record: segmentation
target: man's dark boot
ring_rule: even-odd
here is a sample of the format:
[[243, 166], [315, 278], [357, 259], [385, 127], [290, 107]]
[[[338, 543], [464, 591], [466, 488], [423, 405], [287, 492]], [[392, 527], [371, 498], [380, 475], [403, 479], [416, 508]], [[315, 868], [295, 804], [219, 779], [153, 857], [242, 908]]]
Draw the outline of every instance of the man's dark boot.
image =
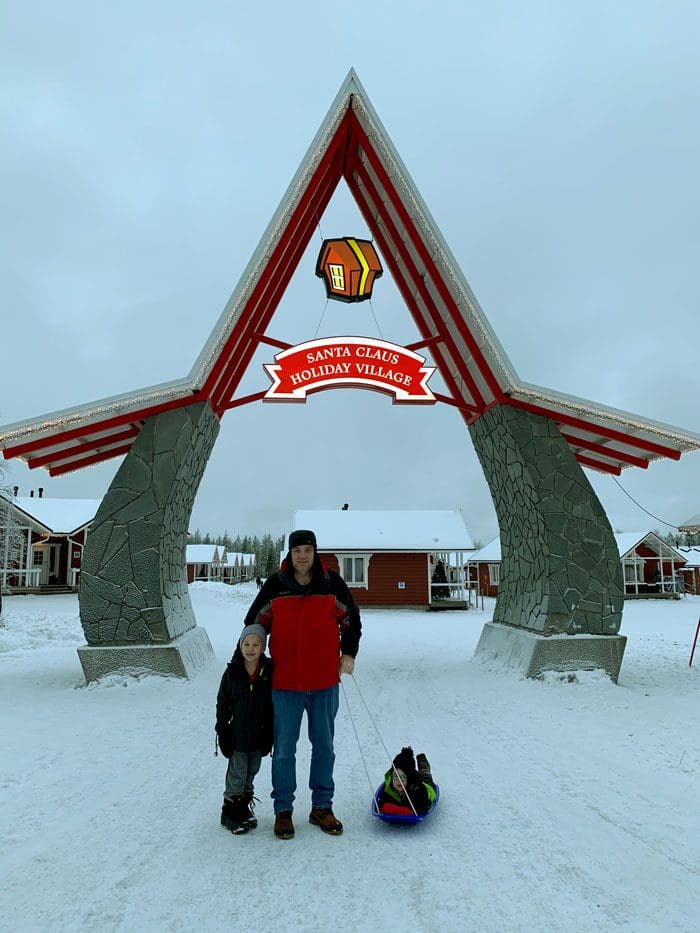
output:
[[248, 831], [249, 827], [246, 822], [249, 814], [248, 807], [243, 801], [243, 795], [238, 795], [230, 799], [224, 798], [221, 816], [221, 825], [234, 834], [242, 834]]
[[274, 833], [277, 838], [284, 839], [290, 839], [294, 837], [295, 832], [292, 817], [292, 811], [284, 811], [276, 814], [274, 828]]
[[313, 825], [317, 825], [325, 832], [332, 835], [340, 835], [343, 831], [343, 825], [333, 814], [332, 808], [312, 808], [309, 817], [309, 822]]

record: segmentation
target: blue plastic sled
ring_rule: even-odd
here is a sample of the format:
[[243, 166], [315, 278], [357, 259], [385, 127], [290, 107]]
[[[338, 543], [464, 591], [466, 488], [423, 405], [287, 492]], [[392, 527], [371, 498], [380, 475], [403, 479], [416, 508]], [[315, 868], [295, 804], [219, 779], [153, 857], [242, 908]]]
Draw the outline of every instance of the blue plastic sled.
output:
[[422, 814], [403, 814], [383, 813], [379, 810], [378, 799], [384, 787], [384, 782], [377, 789], [373, 798], [371, 810], [374, 817], [384, 822], [402, 824], [415, 824], [421, 822], [432, 813], [439, 801], [440, 795], [439, 785], [435, 784], [436, 798], [429, 810]]

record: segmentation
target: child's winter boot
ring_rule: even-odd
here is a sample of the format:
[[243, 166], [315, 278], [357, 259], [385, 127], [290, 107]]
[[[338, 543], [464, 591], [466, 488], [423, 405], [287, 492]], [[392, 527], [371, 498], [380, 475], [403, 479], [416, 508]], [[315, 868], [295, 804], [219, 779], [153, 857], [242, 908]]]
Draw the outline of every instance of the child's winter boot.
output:
[[252, 792], [248, 792], [243, 795], [243, 804], [245, 809], [246, 817], [245, 821], [248, 829], [253, 829], [257, 827], [257, 820], [255, 816], [255, 799]]
[[247, 832], [250, 827], [247, 824], [249, 813], [247, 805], [243, 801], [243, 795], [238, 795], [232, 799], [224, 798], [221, 816], [221, 825], [234, 834], [241, 834]]

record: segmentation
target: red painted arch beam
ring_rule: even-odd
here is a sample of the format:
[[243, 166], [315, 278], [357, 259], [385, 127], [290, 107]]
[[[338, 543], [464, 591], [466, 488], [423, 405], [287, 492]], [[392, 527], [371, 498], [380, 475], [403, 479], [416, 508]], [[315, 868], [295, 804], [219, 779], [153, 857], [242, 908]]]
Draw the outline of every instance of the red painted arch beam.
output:
[[70, 472], [128, 453], [133, 445], [128, 444], [121, 447], [109, 451], [99, 452], [86, 457], [77, 459], [54, 467], [50, 467], [48, 471], [50, 476], [58, 476]]
[[290, 230], [291, 223], [285, 231], [279, 245], [282, 249], [276, 264], [271, 259], [261, 277], [255, 305], [249, 300], [244, 313], [245, 320], [241, 333], [241, 353], [235, 357], [231, 356], [217, 388], [214, 398], [215, 407], [219, 411], [224, 409], [246, 370], [259, 342], [255, 335], [267, 327], [288, 285], [289, 281], [312, 237], [318, 221], [317, 208], [324, 210], [337, 186], [340, 177], [339, 173], [335, 176], [328, 177], [324, 188], [306, 212], [298, 218], [298, 223]]
[[[281, 269], [269, 268], [265, 271], [265, 291], [261, 293], [257, 308], [249, 310], [242, 337], [240, 354], [230, 358], [218, 387], [215, 399], [218, 411], [224, 410], [247, 369], [260, 341], [257, 335], [262, 330], [267, 327], [287, 287], [289, 280], [310, 240], [317, 222], [315, 214], [309, 213], [306, 219], [306, 228], [297, 228], [297, 238], [289, 241], [293, 248], [284, 258], [284, 265]], [[325, 207], [330, 199], [337, 183], [331, 180], [320, 198], [320, 203]]]
[[[356, 171], [385, 227], [395, 250], [399, 253], [404, 266], [433, 321], [433, 325], [451, 352], [451, 356], [471, 396], [480, 409], [485, 408], [485, 400], [463, 361], [440, 315], [420, 273], [401, 235], [388, 212], [382, 209], [382, 200], [365, 168], [360, 162], [355, 160], [346, 179], [357, 201], [367, 203], [361, 187], [351, 172]], [[379, 240], [381, 233], [368, 205], [367, 219], [374, 236]], [[409, 303], [406, 294], [402, 292], [404, 298], [416, 320], [416, 314], [423, 316], [412, 295]], [[384, 252], [387, 263], [394, 257], [390, 246]], [[454, 382], [450, 387], [451, 392], [459, 396], [461, 393]], [[396, 278], [399, 269], [398, 263], [393, 262], [392, 275]], [[444, 379], [449, 369], [444, 362], [440, 372]], [[385, 246], [387, 241], [382, 236]]]
[[451, 293], [445, 284], [407, 209], [398, 195], [388, 174], [356, 117], [353, 116], [354, 125], [353, 131], [357, 136], [368, 159], [409, 235], [445, 305], [452, 313], [453, 320], [485, 381], [496, 398], [502, 396], [502, 390], [498, 382], [464, 320]]
[[604, 445], [600, 444], [567, 434], [561, 430], [562, 437], [573, 447], [577, 446], [609, 458], [620, 460], [633, 466], [639, 467], [643, 469], [647, 469], [650, 461], [644, 458], [637, 457], [617, 449], [608, 448]]
[[[263, 269], [259, 281], [242, 310], [224, 349], [217, 360], [206, 383], [214, 404], [218, 408], [227, 401], [235, 390], [257, 345], [255, 334], [263, 331], [272, 316], [294, 270], [292, 256], [300, 257], [312, 234], [317, 221], [316, 214], [318, 201], [307, 203], [307, 211], [295, 214], [283, 233], [277, 248]], [[316, 197], [326, 205], [337, 185], [338, 177], [332, 177], [332, 169], [320, 180], [325, 183]], [[293, 252], [294, 237], [304, 240], [301, 251]]]
[[[272, 279], [282, 268], [286, 272], [291, 266], [290, 262], [283, 262], [286, 253], [301, 228], [309, 237], [317, 221], [319, 189], [324, 192], [324, 210], [341, 176], [341, 147], [345, 142], [349, 120], [349, 110], [337, 130], [333, 141], [316, 169], [262, 274], [210, 374], [205, 382], [203, 389], [217, 407], [226, 402], [236, 387], [236, 376], [245, 372], [231, 357], [238, 342], [246, 336], [250, 339], [256, 331], [262, 330], [274, 312], [273, 306], [268, 314], [260, 313], [256, 321], [252, 320], [251, 309], [256, 309]], [[227, 367], [225, 386], [220, 385], [222, 372]], [[287, 284], [286, 280], [280, 292], [280, 298]]]
[[[422, 336], [427, 340], [433, 337], [421, 310], [417, 304], [409, 284], [406, 280], [403, 271], [395, 260], [393, 253], [382, 232], [377, 226], [369, 206], [361, 193], [357, 188], [357, 181], [349, 174], [347, 182], [368, 225], [376, 241], [391, 272], [395, 282]], [[456, 397], [461, 397], [461, 392], [442, 354], [442, 348], [434, 346], [432, 352], [441, 375], [447, 384], [452, 394]], [[448, 335], [444, 341], [451, 341]]]
[[37, 440], [6, 447], [3, 452], [5, 458], [9, 459], [22, 456], [35, 451], [59, 446], [67, 441], [85, 436], [96, 430], [105, 430], [125, 424], [144, 420], [152, 415], [196, 403], [205, 400], [201, 392], [189, 395], [157, 405], [150, 406], [125, 413], [121, 415], [88, 424], [84, 424], [79, 427], [55, 433]]
[[580, 419], [527, 402], [508, 397], [504, 399], [504, 403], [523, 410], [540, 415], [561, 424], [565, 424], [588, 433], [598, 434], [628, 446], [632, 446], [662, 456], [676, 460], [680, 459], [681, 452], [673, 448], [666, 447], [649, 440], [625, 434], [620, 431]]
[[[383, 200], [376, 188], [365, 166], [357, 160], [353, 165], [353, 170], [357, 172], [386, 229], [396, 250], [399, 254], [416, 289], [419, 293], [433, 321], [434, 326], [451, 350], [452, 359], [476, 404], [482, 409], [485, 405], [485, 400], [473, 377], [469, 371], [455, 345], [419, 270], [401, 234], [388, 211], [383, 206]], [[361, 196], [361, 190], [358, 185], [358, 191]]]
[[73, 457], [77, 454], [95, 450], [99, 448], [104, 448], [116, 444], [121, 446], [120, 442], [133, 442], [140, 432], [139, 428], [133, 427], [127, 430], [89, 440], [85, 443], [78, 442], [69, 447], [65, 447], [37, 457], [33, 457], [27, 461], [28, 468], [33, 469], [56, 463]]
[[582, 455], [575, 455], [577, 461], [583, 465], [594, 469], [598, 471], [620, 476], [622, 471], [619, 466], [604, 463]]

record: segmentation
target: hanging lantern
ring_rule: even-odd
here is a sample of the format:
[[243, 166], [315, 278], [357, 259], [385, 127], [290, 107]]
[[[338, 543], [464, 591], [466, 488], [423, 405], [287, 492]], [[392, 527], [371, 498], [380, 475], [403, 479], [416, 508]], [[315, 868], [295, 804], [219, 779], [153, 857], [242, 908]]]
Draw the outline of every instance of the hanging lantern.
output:
[[316, 275], [324, 280], [328, 298], [349, 302], [356, 302], [371, 299], [373, 281], [382, 275], [383, 270], [377, 253], [371, 241], [347, 237], [338, 239], [324, 240], [316, 263]]

